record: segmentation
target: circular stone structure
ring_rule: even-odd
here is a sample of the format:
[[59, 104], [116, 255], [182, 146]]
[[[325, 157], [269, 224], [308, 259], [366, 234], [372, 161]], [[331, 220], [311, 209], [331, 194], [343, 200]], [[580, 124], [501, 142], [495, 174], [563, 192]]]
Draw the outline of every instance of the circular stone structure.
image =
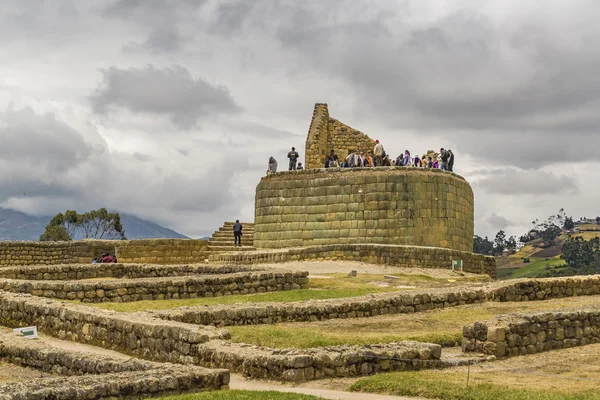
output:
[[467, 181], [459, 175], [441, 170], [404, 167], [379, 167], [362, 169], [340, 168], [282, 172], [263, 177], [256, 190], [254, 237], [254, 246], [258, 248], [282, 248], [351, 243], [367, 243], [438, 247], [468, 252], [473, 251], [474, 219], [474, 205], [472, 189]]

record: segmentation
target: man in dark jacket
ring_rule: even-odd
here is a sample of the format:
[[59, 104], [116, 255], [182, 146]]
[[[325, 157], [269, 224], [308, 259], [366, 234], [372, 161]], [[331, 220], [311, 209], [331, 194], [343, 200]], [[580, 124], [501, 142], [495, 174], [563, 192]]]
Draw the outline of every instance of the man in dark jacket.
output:
[[241, 247], [241, 239], [243, 226], [237, 219], [233, 227], [234, 239], [234, 247], [238, 245]]
[[339, 160], [337, 155], [334, 150], [335, 149], [332, 149], [329, 156], [326, 157], [325, 164], [325, 168], [335, 168], [339, 167]]
[[454, 161], [454, 155], [452, 151], [453, 150], [448, 149], [447, 152], [449, 155], [447, 167], [448, 171], [452, 172], [453, 171]]
[[296, 170], [296, 164], [298, 157], [299, 159], [299, 154], [295, 151], [295, 147], [292, 147], [291, 151], [289, 152], [287, 156], [289, 159], [289, 170]]
[[447, 151], [443, 148], [440, 149], [440, 154], [441, 162], [440, 169], [445, 170], [447, 170], [448, 164], [449, 155]]

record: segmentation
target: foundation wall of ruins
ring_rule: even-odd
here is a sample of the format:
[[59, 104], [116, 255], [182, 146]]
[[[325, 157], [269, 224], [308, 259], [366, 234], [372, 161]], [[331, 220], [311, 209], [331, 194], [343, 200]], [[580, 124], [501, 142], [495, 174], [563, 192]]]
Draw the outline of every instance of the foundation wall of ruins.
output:
[[94, 257], [98, 257], [105, 253], [115, 254], [115, 249], [119, 261], [126, 263], [176, 264], [204, 262], [209, 256], [208, 242], [204, 240], [188, 239], [150, 239], [146, 240], [111, 241], [87, 240], [64, 242], [4, 241], [0, 241], [0, 266], [23, 265], [90, 263]]
[[258, 248], [278, 248], [351, 243], [371, 243], [437, 247], [472, 252], [474, 228], [474, 205], [472, 188], [462, 177], [447, 171], [397, 167], [382, 167], [369, 169], [328, 169], [282, 172], [263, 177], [256, 190], [254, 237], [254, 245]]

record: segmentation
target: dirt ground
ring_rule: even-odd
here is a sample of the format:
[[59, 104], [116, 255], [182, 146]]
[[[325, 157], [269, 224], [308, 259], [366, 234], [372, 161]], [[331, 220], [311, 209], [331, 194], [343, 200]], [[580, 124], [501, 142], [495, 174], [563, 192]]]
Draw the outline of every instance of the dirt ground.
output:
[[379, 274], [424, 275], [439, 279], [452, 279], [458, 276], [471, 277], [477, 277], [482, 275], [473, 274], [464, 272], [462, 273], [453, 272], [449, 269], [409, 268], [405, 268], [360, 262], [356, 261], [299, 261], [295, 262], [266, 264], [261, 264], [261, 266], [277, 269], [283, 269], [297, 271], [308, 271], [311, 277], [315, 275], [331, 273], [348, 273], [354, 270], [358, 273]]
[[20, 366], [3, 362], [0, 362], [0, 383], [6, 383], [22, 381], [47, 377], [51, 375], [46, 373], [35, 369], [22, 367]]

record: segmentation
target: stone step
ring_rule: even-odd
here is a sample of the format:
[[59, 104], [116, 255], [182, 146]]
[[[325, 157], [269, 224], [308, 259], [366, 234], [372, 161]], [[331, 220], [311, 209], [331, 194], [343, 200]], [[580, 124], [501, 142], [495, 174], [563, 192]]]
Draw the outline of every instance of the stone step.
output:
[[[208, 246], [211, 247], [211, 246], [218, 247], [228, 247], [232, 246], [232, 243], [234, 243], [233, 238], [232, 240], [224, 241], [218, 241], [212, 242], [214, 241], [209, 241]], [[246, 241], [242, 240], [242, 243], [245, 244], [253, 244], [253, 241]]]
[[253, 251], [256, 249], [252, 246], [244, 246], [240, 247], [230, 246], [213, 246], [209, 245], [209, 250], [212, 252], [226, 252], [247, 251]]
[[[226, 227], [222, 227], [217, 231], [215, 233], [231, 232], [231, 233], [233, 232], [233, 228]], [[246, 232], [254, 232], [254, 229], [252, 228], [248, 228], [244, 227], [243, 230], [244, 234]]]
[[[254, 223], [242, 222], [241, 223], [244, 227], [246, 226], [250, 227], [254, 226]], [[225, 226], [232, 226], [236, 223], [234, 222], [226, 222], [222, 225]]]
[[[211, 238], [211, 239], [215, 238], [215, 239], [219, 238], [220, 239], [224, 239], [233, 238], [235, 234], [231, 233], [227, 232], [228, 233], [222, 232], [224, 233], [217, 233], [212, 235]], [[253, 233], [249, 233], [243, 232], [242, 237], [253, 237], [254, 235]]]

